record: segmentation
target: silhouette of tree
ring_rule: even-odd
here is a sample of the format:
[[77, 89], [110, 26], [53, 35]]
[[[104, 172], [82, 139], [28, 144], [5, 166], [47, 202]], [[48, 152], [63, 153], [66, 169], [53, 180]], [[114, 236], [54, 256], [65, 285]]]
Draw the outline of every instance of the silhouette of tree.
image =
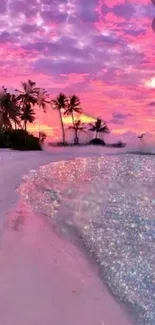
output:
[[47, 137], [46, 133], [44, 132], [40, 132], [39, 137], [41, 143], [43, 143]]
[[65, 137], [65, 131], [62, 115], [62, 111], [66, 109], [67, 105], [67, 100], [66, 96], [62, 93], [60, 93], [57, 98], [52, 100], [51, 102], [52, 106], [52, 108], [57, 110], [59, 114], [60, 121], [62, 133], [62, 142], [64, 143], [66, 142]]
[[79, 144], [79, 136], [78, 136], [80, 131], [83, 131], [83, 133], [86, 128], [83, 123], [82, 124], [80, 120], [76, 120], [75, 122], [74, 120], [74, 125], [70, 126], [69, 125], [69, 129], [75, 130], [74, 131], [75, 133], [74, 144]]
[[20, 94], [17, 96], [17, 100], [20, 101], [20, 104], [22, 107], [23, 110], [25, 106], [26, 107], [27, 104], [33, 105], [34, 106], [37, 102], [36, 93], [36, 89], [35, 87], [36, 83], [30, 80], [27, 81], [29, 82], [21, 82], [22, 88], [22, 90], [16, 89], [14, 90]]
[[36, 89], [35, 87], [36, 83], [30, 80], [27, 81], [29, 82], [21, 82], [22, 88], [22, 90], [16, 89], [14, 90], [20, 94], [17, 95], [17, 99], [20, 106], [21, 112], [21, 120], [25, 121], [24, 122], [24, 126], [25, 132], [27, 129], [27, 123], [33, 123], [35, 119], [35, 114], [33, 108], [37, 102], [36, 93]]
[[0, 122], [0, 128], [4, 127], [7, 128], [12, 128], [12, 122], [14, 122], [16, 128], [17, 125], [20, 126], [20, 106], [18, 105], [18, 101], [16, 96], [9, 93], [6, 88], [3, 88], [4, 91], [1, 97], [0, 98], [0, 117], [1, 115]]
[[89, 130], [93, 132], [96, 132], [96, 134], [95, 138], [98, 139], [99, 134], [102, 133], [110, 133], [110, 131], [105, 122], [103, 121], [99, 118], [97, 118], [97, 120], [93, 123], [95, 124], [91, 123], [89, 124], [90, 126]]
[[64, 113], [66, 115], [71, 115], [72, 119], [73, 127], [74, 125], [74, 113], [76, 113], [81, 114], [82, 112], [82, 110], [80, 106], [80, 99], [75, 95], [70, 96], [67, 100], [67, 105], [66, 109]]
[[39, 107], [38, 125], [39, 140], [40, 139], [40, 135], [41, 133], [40, 129], [41, 121], [41, 107], [44, 113], [46, 113], [47, 105], [50, 104], [49, 96], [46, 90], [45, 89], [37, 88], [36, 87], [37, 103]]
[[35, 119], [35, 114], [34, 109], [30, 106], [32, 105], [28, 103], [27, 106], [26, 104], [22, 110], [21, 119], [22, 120], [24, 121], [24, 130], [27, 131], [27, 123], [30, 122], [28, 123], [33, 123]]

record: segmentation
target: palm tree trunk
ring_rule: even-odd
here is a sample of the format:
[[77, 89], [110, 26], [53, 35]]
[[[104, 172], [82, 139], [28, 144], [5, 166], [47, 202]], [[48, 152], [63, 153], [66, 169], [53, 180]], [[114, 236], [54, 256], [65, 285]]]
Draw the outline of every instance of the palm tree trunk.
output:
[[62, 134], [62, 140], [64, 144], [66, 142], [65, 137], [65, 132], [64, 125], [62, 117], [61, 109], [59, 109], [59, 114], [61, 126]]
[[2, 111], [0, 114], [0, 131], [2, 129], [4, 121]]
[[27, 126], [27, 122], [28, 121], [24, 120], [24, 126], [25, 136], [24, 134], [25, 146], [26, 144], [26, 136]]
[[73, 143], [78, 144], [79, 144], [78, 131], [75, 130], [75, 142]]
[[39, 111], [38, 124], [38, 131], [39, 141], [40, 139], [40, 130], [41, 116], [41, 107], [39, 104]]
[[74, 119], [74, 115], [73, 110], [71, 114], [72, 116], [72, 121], [73, 127], [75, 123]]
[[24, 124], [24, 129], [26, 133], [27, 130], [27, 121], [25, 119]]
[[[72, 118], [72, 122], [74, 128], [75, 125], [74, 116], [73, 110], [71, 114]], [[74, 144], [77, 144], [77, 134], [75, 129], [75, 133]]]
[[98, 131], [96, 131], [96, 140], [98, 137]]

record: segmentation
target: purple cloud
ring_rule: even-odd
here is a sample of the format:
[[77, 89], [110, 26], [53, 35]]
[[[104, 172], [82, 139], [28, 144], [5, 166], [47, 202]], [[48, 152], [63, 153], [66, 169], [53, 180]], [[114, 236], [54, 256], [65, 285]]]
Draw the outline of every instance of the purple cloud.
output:
[[1, 2], [0, 7], [0, 14], [5, 14], [6, 12], [7, 6], [6, 5], [6, 1], [2, 1], [4, 2]]
[[120, 119], [125, 119], [132, 116], [132, 114], [130, 113], [126, 114], [121, 112], [114, 112], [113, 114], [113, 118]]
[[113, 7], [112, 12], [117, 16], [124, 17], [128, 19], [129, 19], [135, 14], [136, 10], [134, 6], [135, 5], [133, 5], [129, 3], [125, 3], [123, 4], [119, 4]]
[[112, 114], [112, 118], [109, 122], [113, 124], [123, 125], [126, 119], [133, 116], [132, 115], [131, 113], [124, 114], [126, 113], [118, 112], [113, 112]]
[[0, 43], [4, 43], [12, 40], [12, 38], [10, 33], [6, 31], [5, 31], [1, 33], [0, 34]]
[[30, 34], [37, 31], [38, 28], [37, 27], [34, 23], [33, 25], [31, 24], [24, 24], [22, 25], [21, 26], [21, 31], [25, 33], [25, 34], [30, 33]]
[[[154, 45], [151, 24], [151, 17], [155, 16], [155, 9], [152, 4], [148, 4], [144, 1], [138, 1], [96, 0], [75, 0], [71, 1], [63, 0], [40, 0], [11, 0], [8, 9], [8, 1], [2, 1], [0, 11], [0, 31], [0, 42], [1, 46], [0, 63], [2, 83], [17, 83], [18, 88], [20, 80], [24, 80], [31, 76], [43, 86], [45, 85], [53, 93], [52, 89], [57, 92], [62, 89], [68, 93], [71, 91], [78, 92], [88, 112], [92, 114], [96, 111], [101, 115], [107, 115], [107, 120], [112, 119], [113, 123], [120, 125], [132, 122], [132, 116], [124, 112], [125, 108], [133, 114], [138, 116], [138, 124], [143, 123], [147, 113], [148, 106], [153, 109], [154, 104], [147, 104], [152, 102], [153, 94], [146, 85], [154, 76]], [[140, 119], [138, 113], [140, 109], [144, 118]], [[84, 74], [88, 74], [83, 78], [79, 76]]]

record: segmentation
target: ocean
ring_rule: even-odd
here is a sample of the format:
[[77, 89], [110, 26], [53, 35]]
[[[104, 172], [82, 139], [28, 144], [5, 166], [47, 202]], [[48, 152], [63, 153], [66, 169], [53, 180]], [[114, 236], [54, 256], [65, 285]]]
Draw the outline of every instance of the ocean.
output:
[[155, 208], [155, 179], [154, 175], [155, 165], [155, 156], [151, 155], [143, 155], [124, 153], [104, 154], [99, 157], [76, 158], [71, 160], [52, 163], [41, 167], [39, 170], [33, 170], [25, 177], [20, 189], [21, 194], [26, 202], [30, 205], [35, 213], [41, 215], [48, 220], [57, 234], [78, 247], [84, 251], [98, 267], [100, 276], [116, 299], [125, 305], [128, 311], [132, 315], [135, 320], [136, 324], [147, 325], [154, 325], [155, 321]]

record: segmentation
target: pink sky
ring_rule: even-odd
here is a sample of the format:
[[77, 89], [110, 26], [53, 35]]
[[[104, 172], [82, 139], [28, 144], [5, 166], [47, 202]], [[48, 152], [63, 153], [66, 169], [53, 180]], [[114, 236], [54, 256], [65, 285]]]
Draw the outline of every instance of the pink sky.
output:
[[[67, 95], [76, 93], [80, 98], [82, 107], [85, 113], [91, 116], [99, 116], [105, 119], [113, 132], [122, 133], [130, 131], [137, 132], [149, 131], [154, 132], [155, 128], [155, 84], [155, 55], [154, 51], [155, 35], [152, 29], [152, 21], [155, 16], [155, 7], [150, 0], [61, 0], [7, 0], [2, 2], [0, 9], [0, 59], [1, 85], [6, 85], [10, 91], [20, 87], [20, 82], [30, 79], [36, 81], [38, 86], [46, 88], [51, 97], [55, 97], [60, 91]], [[56, 114], [50, 107], [46, 115], [42, 114], [42, 129], [50, 133], [52, 137], [59, 137], [59, 121]], [[84, 121], [89, 121], [85, 117]]]

